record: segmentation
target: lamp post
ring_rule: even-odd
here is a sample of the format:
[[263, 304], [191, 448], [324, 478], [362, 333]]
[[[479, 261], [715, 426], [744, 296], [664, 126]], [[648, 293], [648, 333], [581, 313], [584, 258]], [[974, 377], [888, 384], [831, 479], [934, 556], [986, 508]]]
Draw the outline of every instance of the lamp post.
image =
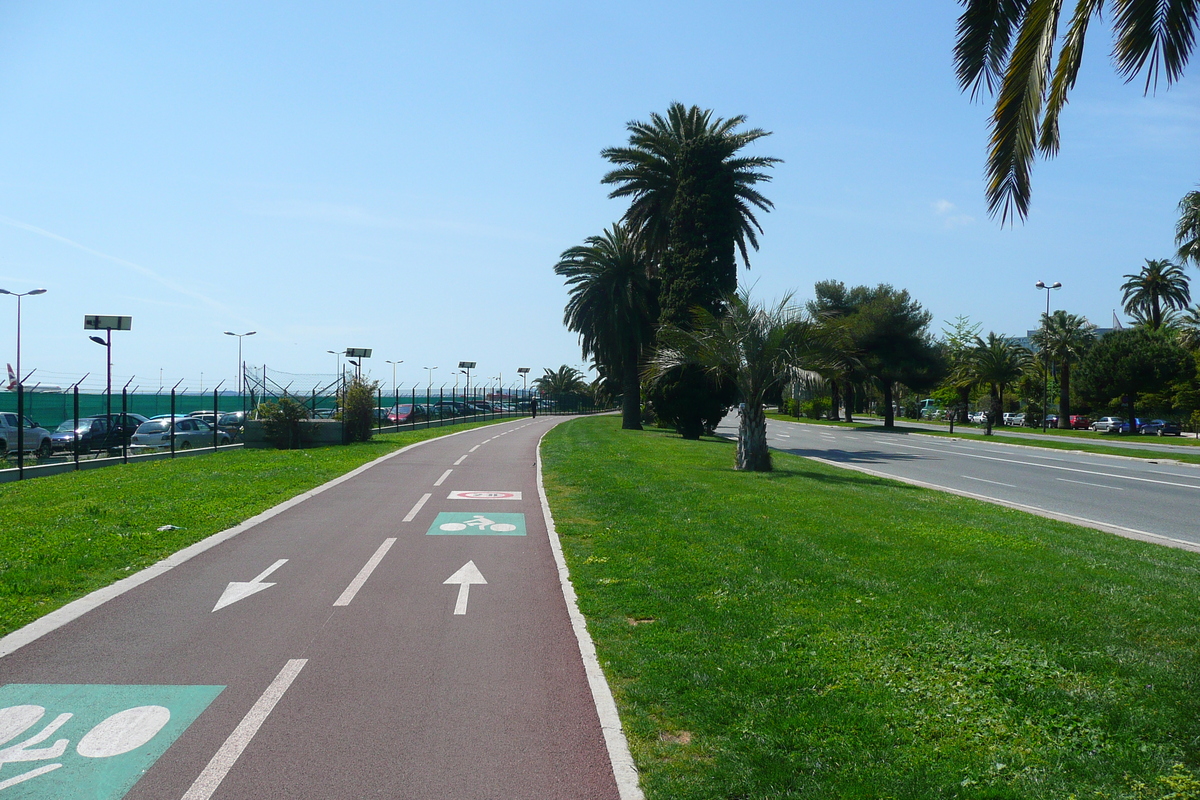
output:
[[337, 375], [339, 380], [341, 375], [341, 352], [339, 351], [327, 350], [326, 352], [330, 354], [334, 354], [336, 358], [336, 362], [335, 375]]
[[527, 382], [527, 376], [531, 369], [527, 367], [521, 367], [517, 370], [520, 375], [522, 380], [522, 393], [526, 400], [528, 399]]
[[[1043, 415], [1043, 432], [1045, 433], [1048, 427], [1047, 419], [1048, 415], [1048, 384], [1049, 362], [1043, 347], [1044, 385], [1042, 417]], [[1049, 285], [1040, 280], [1035, 283], [1035, 287], [1040, 290], [1046, 290], [1046, 311], [1043, 320], [1043, 329], [1047, 325], [1049, 314], [1050, 296], [1051, 290], [1055, 290], [1063, 287], [1059, 281]]]
[[432, 367], [427, 366], [423, 367], [427, 372], [427, 398], [431, 390], [432, 376], [432, 371], [437, 369], [439, 367], [435, 366]]
[[18, 408], [17, 413], [18, 417], [17, 444], [18, 473], [19, 478], [23, 478], [24, 447], [24, 424], [23, 379], [21, 361], [21, 298], [28, 296], [44, 294], [47, 290], [43, 288], [37, 288], [21, 294], [4, 289], [0, 289], [0, 294], [15, 296], [17, 300], [16, 372]]
[[244, 386], [243, 380], [244, 372], [244, 367], [242, 359], [242, 339], [247, 336], [255, 335], [257, 331], [252, 331], [240, 334], [225, 330], [224, 334], [237, 337], [238, 341], [238, 390], [239, 396], [242, 396], [243, 412], [245, 411]]
[[385, 360], [385, 363], [390, 363], [393, 367], [393, 411], [395, 412], [398, 406], [398, 402], [396, 378], [396, 367], [400, 364], [404, 363], [403, 359], [398, 361]]

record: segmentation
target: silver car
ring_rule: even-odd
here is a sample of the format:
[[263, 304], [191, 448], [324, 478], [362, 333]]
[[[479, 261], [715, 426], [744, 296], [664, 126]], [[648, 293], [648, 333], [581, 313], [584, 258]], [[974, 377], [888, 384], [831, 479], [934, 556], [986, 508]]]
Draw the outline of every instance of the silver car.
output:
[[[214, 428], [207, 422], [199, 418], [178, 416], [173, 419], [169, 417], [152, 419], [139, 426], [131, 438], [130, 447], [135, 450], [148, 450], [167, 449], [171, 447], [172, 432], [175, 436], [175, 449], [189, 449], [193, 447], [212, 447], [214, 440]], [[231, 441], [229, 434], [223, 431], [217, 431], [215, 440], [221, 445], [228, 445]]]

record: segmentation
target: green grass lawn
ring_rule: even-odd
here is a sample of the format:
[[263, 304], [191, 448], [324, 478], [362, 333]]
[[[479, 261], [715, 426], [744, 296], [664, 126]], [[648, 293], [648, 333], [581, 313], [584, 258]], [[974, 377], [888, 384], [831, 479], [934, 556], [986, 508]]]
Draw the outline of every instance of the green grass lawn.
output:
[[724, 441], [687, 442], [663, 431], [621, 432], [618, 418], [579, 419], [552, 431], [544, 445], [546, 485], [576, 589], [611, 684], [649, 800], [700, 798], [1179, 798], [1200, 796], [1194, 774], [1200, 755], [1200, 557], [778, 454], [773, 474], [733, 472], [733, 445]]
[[[195, 542], [233, 526], [273, 506], [403, 446], [490, 422], [482, 422], [380, 435], [367, 442], [347, 446], [290, 451], [234, 449], [209, 455], [107, 467], [0, 485], [0, 635], [6, 634], [81, 596], [131, 574]], [[158, 532], [162, 525], [175, 525], [179, 530]]]

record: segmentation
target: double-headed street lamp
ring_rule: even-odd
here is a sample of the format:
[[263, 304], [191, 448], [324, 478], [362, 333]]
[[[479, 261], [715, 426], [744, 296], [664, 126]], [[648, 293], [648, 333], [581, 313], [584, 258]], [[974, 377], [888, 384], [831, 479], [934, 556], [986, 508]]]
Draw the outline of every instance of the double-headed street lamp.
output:
[[15, 296], [17, 300], [17, 327], [16, 350], [16, 389], [18, 396], [18, 428], [17, 432], [18, 468], [19, 478], [23, 478], [24, 444], [24, 408], [23, 397], [24, 393], [22, 383], [23, 379], [21, 361], [21, 298], [28, 296], [44, 294], [47, 290], [43, 288], [37, 288], [21, 294], [4, 289], [0, 289], [0, 294]]
[[398, 404], [396, 377], [396, 367], [405, 362], [402, 360], [395, 361], [389, 360], [385, 360], [385, 363], [390, 363], [393, 367], [393, 410], [395, 411]]
[[[1043, 346], [1042, 354], [1044, 369], [1044, 386], [1042, 416], [1043, 418], [1043, 432], [1045, 433], [1048, 427], [1048, 383], [1049, 361]], [[1063, 286], [1059, 281], [1049, 285], [1040, 280], [1035, 283], [1035, 287], [1040, 290], [1046, 290], [1046, 311], [1043, 321], [1043, 330], [1047, 329], [1049, 316], [1050, 294], [1051, 290], [1059, 289]]]

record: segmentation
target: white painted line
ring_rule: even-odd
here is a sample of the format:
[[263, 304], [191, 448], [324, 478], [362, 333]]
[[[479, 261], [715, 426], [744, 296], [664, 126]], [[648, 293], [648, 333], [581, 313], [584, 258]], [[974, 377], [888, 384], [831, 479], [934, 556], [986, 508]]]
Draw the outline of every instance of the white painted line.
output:
[[791, 434], [774, 434], [779, 438], [791, 438]]
[[960, 477], [981, 482], [1013, 488], [1017, 488], [1015, 485], [996, 481], [989, 480], [967, 475], [961, 475]]
[[454, 462], [454, 466], [458, 466], [459, 465], [467, 458], [469, 454], [464, 454], [464, 455], [460, 457], [457, 461]]
[[413, 520], [426, 502], [430, 499], [432, 493], [427, 493], [422, 496], [403, 519], [402, 521], [407, 523], [413, 521]]
[[468, 451], [468, 453], [472, 453], [476, 451], [481, 445], [482, 444], [477, 444]]
[[289, 560], [287, 559], [278, 559], [275, 563], [249, 582], [230, 582], [225, 589], [212, 611], [214, 612], [277, 584], [271, 582], [264, 582], [266, 578]]
[[452, 469], [447, 469], [437, 481], [433, 485], [436, 487], [441, 486], [446, 479], [453, 471]]
[[396, 537], [389, 537], [383, 542], [335, 602], [333, 607], [348, 606], [395, 542]]
[[308, 659], [294, 659], [288, 661], [270, 685], [230, 735], [183, 797], [182, 800], [209, 800], [250, 742], [306, 663]]
[[1098, 488], [1115, 490], [1120, 491], [1125, 491], [1125, 488], [1099, 484], [1082, 481], [1078, 481], [1064, 478], [1056, 478], [1056, 480], [1081, 485], [1089, 486]]
[[549, 429], [539, 439], [537, 450], [537, 481], [542, 510], [569, 617], [578, 645], [617, 786], [620, 800], [644, 800], [645, 796], [639, 785], [638, 773], [625, 737], [612, 693], [599, 663], [594, 644], [587, 630], [586, 621], [580, 611], [545, 492], [540, 445]]

